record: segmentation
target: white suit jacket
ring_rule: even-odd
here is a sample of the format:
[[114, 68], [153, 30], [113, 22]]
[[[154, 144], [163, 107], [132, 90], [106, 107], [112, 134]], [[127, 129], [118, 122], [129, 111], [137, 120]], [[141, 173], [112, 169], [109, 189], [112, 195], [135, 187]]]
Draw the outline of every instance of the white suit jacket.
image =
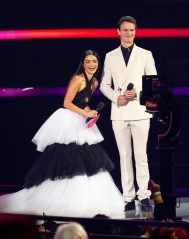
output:
[[[154, 59], [151, 52], [139, 47], [134, 44], [133, 49], [131, 53], [129, 61], [126, 67], [125, 63], [120, 46], [114, 50], [106, 54], [104, 63], [104, 67], [101, 80], [100, 89], [104, 95], [112, 101], [111, 112], [111, 120], [137, 120], [151, 118], [152, 116], [151, 114], [146, 112], [146, 107], [140, 104], [140, 91], [142, 91], [142, 75], [157, 75]], [[117, 106], [117, 99], [119, 95], [123, 93], [129, 83], [133, 83], [135, 88], [137, 92], [137, 96], [135, 100], [129, 101], [125, 106]], [[122, 89], [121, 91], [118, 89]]]

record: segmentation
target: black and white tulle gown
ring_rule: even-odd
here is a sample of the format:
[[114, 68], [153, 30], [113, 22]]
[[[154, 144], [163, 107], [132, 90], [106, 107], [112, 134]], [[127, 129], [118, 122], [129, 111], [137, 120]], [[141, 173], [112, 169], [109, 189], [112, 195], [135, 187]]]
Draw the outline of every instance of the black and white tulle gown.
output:
[[[4, 195], [0, 197], [0, 211], [14, 213], [41, 215], [44, 213], [48, 215], [74, 217], [92, 217], [98, 214], [104, 214], [112, 218], [124, 218], [124, 203], [122, 195], [116, 186], [110, 174], [111, 170], [113, 170], [114, 166], [107, 154], [100, 144], [104, 139], [95, 123], [91, 128], [86, 128], [86, 117], [83, 116], [64, 108], [59, 108], [47, 119], [37, 132], [32, 140], [33, 143], [36, 144], [37, 150], [41, 152], [40, 156], [36, 161], [26, 177], [25, 185], [22, 190], [11, 194]], [[90, 98], [91, 94], [90, 82], [86, 78], [87, 84], [86, 88], [78, 93], [73, 102], [83, 109], [87, 103], [82, 102], [83, 96]]]

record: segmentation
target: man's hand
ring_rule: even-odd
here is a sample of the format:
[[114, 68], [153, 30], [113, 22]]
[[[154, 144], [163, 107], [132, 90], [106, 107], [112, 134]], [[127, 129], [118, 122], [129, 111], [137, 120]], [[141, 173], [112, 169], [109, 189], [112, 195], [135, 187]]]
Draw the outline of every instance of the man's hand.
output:
[[131, 89], [133, 90], [126, 90], [124, 91], [124, 95], [127, 101], [132, 100], [135, 98], [136, 98], [137, 94], [135, 88]]
[[118, 106], [122, 106], [125, 105], [126, 101], [127, 101], [125, 95], [119, 95], [117, 99], [117, 104]]

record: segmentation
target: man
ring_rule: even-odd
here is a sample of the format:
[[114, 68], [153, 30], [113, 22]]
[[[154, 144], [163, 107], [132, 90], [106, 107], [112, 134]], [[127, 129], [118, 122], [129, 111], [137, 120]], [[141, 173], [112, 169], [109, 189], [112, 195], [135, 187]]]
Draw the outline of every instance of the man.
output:
[[[120, 38], [121, 46], [106, 54], [100, 88], [103, 94], [112, 102], [111, 111], [111, 115], [112, 125], [120, 157], [121, 173], [121, 177], [123, 192], [123, 196], [126, 203], [125, 206], [125, 211], [134, 210], [135, 208], [135, 202], [134, 200], [137, 194], [140, 203], [141, 211], [149, 212], [153, 210], [149, 202], [149, 198], [151, 194], [150, 190], [148, 190], [149, 172], [147, 154], [147, 145], [150, 123], [151, 114], [145, 112], [146, 108], [145, 106], [140, 105], [140, 92], [142, 89], [142, 75], [155, 75], [157, 74], [154, 60], [151, 52], [139, 47], [134, 44], [134, 40], [137, 27], [136, 20], [130, 16], [123, 16], [118, 22], [117, 27], [117, 31]], [[132, 147], [134, 152], [136, 171], [136, 179], [138, 187], [138, 190], [135, 189], [134, 180], [134, 176], [132, 160]]]

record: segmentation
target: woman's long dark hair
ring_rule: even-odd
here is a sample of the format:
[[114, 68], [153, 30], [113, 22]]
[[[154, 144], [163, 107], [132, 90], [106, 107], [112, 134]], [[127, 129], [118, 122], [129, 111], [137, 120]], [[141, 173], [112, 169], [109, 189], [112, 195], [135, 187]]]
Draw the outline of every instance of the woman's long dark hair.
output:
[[98, 75], [99, 71], [100, 61], [98, 53], [93, 50], [87, 50], [82, 54], [78, 68], [72, 77], [76, 75], [78, 75], [82, 73], [84, 73], [84, 71], [83, 64], [86, 57], [86, 56], [91, 55], [93, 55], [97, 58], [98, 62], [98, 66], [97, 70], [94, 75], [96, 78]]

